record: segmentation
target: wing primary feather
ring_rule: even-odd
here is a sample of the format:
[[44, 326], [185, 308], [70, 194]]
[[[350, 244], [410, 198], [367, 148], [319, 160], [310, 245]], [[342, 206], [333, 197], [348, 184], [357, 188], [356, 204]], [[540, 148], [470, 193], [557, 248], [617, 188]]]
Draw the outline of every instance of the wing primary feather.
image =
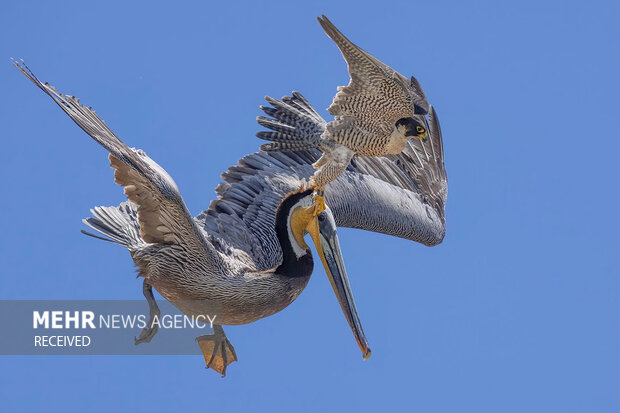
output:
[[[121, 184], [130, 201], [137, 205], [137, 217], [141, 239], [148, 243], [175, 244], [181, 246], [197, 260], [212, 266], [220, 265], [221, 258], [206, 239], [205, 235], [195, 223], [186, 206], [174, 181], [164, 169], [146, 155], [143, 151], [130, 148], [121, 141], [105, 124], [92, 109], [81, 105], [78, 98], [60, 93], [51, 85], [42, 83], [24, 62], [19, 63], [13, 59], [14, 66], [48, 96], [83, 130], [98, 143], [110, 152], [109, 159], [115, 170], [115, 182]], [[110, 224], [116, 221], [104, 210], [102, 215]]]

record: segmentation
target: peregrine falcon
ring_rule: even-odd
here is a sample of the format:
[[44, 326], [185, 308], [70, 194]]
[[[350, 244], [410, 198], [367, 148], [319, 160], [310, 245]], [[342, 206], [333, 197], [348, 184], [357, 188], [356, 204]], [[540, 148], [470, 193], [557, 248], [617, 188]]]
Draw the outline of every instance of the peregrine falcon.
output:
[[275, 118], [257, 117], [258, 123], [273, 131], [263, 131], [256, 133], [259, 138], [272, 141], [261, 146], [263, 151], [318, 149], [322, 152], [321, 158], [313, 164], [316, 171], [309, 181], [315, 192], [315, 214], [325, 209], [324, 190], [326, 185], [340, 176], [350, 163], [353, 156], [374, 156], [397, 155], [404, 149], [409, 139], [428, 139], [429, 129], [426, 116], [432, 110], [418, 81], [413, 76], [409, 79], [397, 72], [351, 42], [324, 16], [317, 18], [326, 33], [338, 46], [348, 66], [350, 81], [347, 86], [340, 86], [328, 111], [334, 116], [320, 136], [310, 131], [303, 132], [304, 125], [298, 125], [294, 132], [284, 119], [279, 119], [277, 115], [286, 107], [289, 111], [285, 98], [281, 101], [270, 97], [265, 98], [273, 107], [260, 107], [266, 114]]

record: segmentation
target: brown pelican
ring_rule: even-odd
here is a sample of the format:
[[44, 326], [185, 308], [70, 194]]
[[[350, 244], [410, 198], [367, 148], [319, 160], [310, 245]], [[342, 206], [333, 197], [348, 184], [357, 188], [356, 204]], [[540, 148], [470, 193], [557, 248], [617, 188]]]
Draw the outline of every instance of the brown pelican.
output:
[[[317, 213], [325, 208], [324, 191], [327, 184], [340, 176], [348, 166], [353, 156], [379, 156], [400, 154], [411, 138], [425, 139], [428, 135], [428, 123], [424, 115], [429, 113], [434, 116], [433, 108], [429, 105], [419, 82], [413, 77], [408, 79], [355, 45], [342, 34], [326, 17], [317, 19], [329, 37], [336, 43], [348, 65], [350, 81], [347, 87], [339, 87], [331, 105], [328, 109], [335, 119], [327, 124], [322, 135], [310, 134], [291, 134], [289, 129], [283, 124], [264, 117], [257, 117], [258, 123], [276, 132], [258, 132], [257, 137], [273, 142], [260, 147], [264, 150], [269, 151], [286, 149], [291, 150], [300, 150], [318, 148], [323, 154], [313, 165], [316, 171], [309, 181], [316, 190], [315, 200]], [[266, 96], [267, 101], [274, 106], [280, 105], [280, 101]]]
[[[315, 216], [311, 189], [305, 185], [320, 154], [315, 150], [292, 152], [259, 152], [246, 156], [222, 175], [224, 182], [216, 188], [218, 199], [196, 217], [191, 217], [172, 178], [142, 151], [127, 147], [90, 108], [82, 106], [77, 98], [60, 94], [54, 87], [41, 83], [26, 66], [15, 63], [16, 67], [50, 97], [90, 136], [109, 151], [111, 165], [115, 170], [115, 181], [124, 187], [129, 200], [116, 207], [96, 207], [84, 222], [108, 240], [127, 247], [144, 280], [143, 287], [153, 315], [158, 311], [152, 292], [152, 287], [187, 315], [217, 314], [214, 334], [197, 338], [207, 366], [223, 374], [236, 355], [221, 326], [248, 323], [280, 311], [296, 299], [308, 282], [313, 266], [312, 256], [304, 238], [306, 232], [310, 234], [345, 315], [364, 357], [370, 356], [370, 350], [358, 316], [339, 247], [336, 225], [365, 229], [411, 239], [431, 246], [442, 242], [445, 230], [444, 209], [446, 184], [440, 133], [435, 122], [433, 146], [410, 146], [401, 154], [392, 158], [361, 158], [353, 163], [343, 176], [330, 184], [329, 208]], [[307, 119], [298, 115], [310, 116], [319, 131], [325, 123], [301, 95], [297, 94], [278, 110], [289, 111], [290, 128]], [[150, 340], [157, 330], [146, 328], [137, 342]]]

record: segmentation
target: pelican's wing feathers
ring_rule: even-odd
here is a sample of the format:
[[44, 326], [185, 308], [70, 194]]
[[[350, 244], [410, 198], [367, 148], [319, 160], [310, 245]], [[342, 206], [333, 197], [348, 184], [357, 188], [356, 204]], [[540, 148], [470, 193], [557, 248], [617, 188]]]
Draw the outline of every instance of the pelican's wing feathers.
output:
[[[447, 184], [443, 158], [441, 135], [436, 114], [431, 107], [431, 133], [427, 142], [418, 141], [410, 142], [403, 153], [388, 157], [356, 157], [341, 177], [328, 185], [326, 192], [327, 205], [331, 208], [339, 226], [363, 229], [409, 239], [428, 245], [435, 245], [441, 242], [445, 233], [445, 216], [444, 211], [447, 193]], [[277, 206], [287, 194], [297, 190], [314, 172], [312, 165], [321, 155], [321, 151], [315, 150], [260, 152], [248, 155], [222, 175], [224, 181], [217, 189], [219, 198], [196, 218], [208, 233], [236, 248], [246, 250], [263, 270], [281, 264], [282, 254], [274, 229]]]
[[434, 108], [429, 106], [429, 119], [430, 133], [427, 142], [418, 139], [410, 140], [401, 154], [382, 157], [354, 157], [350, 166], [341, 177], [328, 186], [326, 193], [327, 203], [335, 210], [336, 220], [342, 226], [365, 229], [410, 239], [428, 245], [436, 245], [442, 241], [445, 233], [445, 208], [447, 197], [447, 178], [445, 169], [442, 137], [437, 115]]
[[[429, 105], [429, 135], [427, 140], [409, 140], [401, 154], [381, 157], [354, 157], [343, 175], [328, 185], [325, 192], [327, 204], [332, 207], [338, 225], [370, 230], [413, 240], [429, 245], [440, 243], [445, 232], [445, 206], [447, 194], [447, 183], [444, 159], [442, 136], [437, 115], [433, 107]], [[263, 173], [289, 173], [300, 179], [306, 179], [315, 171], [310, 165], [318, 159], [320, 151], [307, 151], [260, 153], [244, 158], [244, 164], [255, 156], [261, 158], [261, 163], [271, 166], [261, 169]], [[325, 121], [315, 112], [313, 117], [299, 116], [298, 106], [292, 106], [290, 96], [277, 102], [278, 114], [276, 118], [286, 129], [287, 136], [295, 140], [304, 139], [310, 130], [314, 135], [310, 139], [319, 139], [327, 127]], [[277, 163], [284, 164], [285, 168], [272, 166], [269, 157], [279, 157]], [[299, 92], [295, 92], [295, 97], [299, 103], [303, 97]], [[307, 113], [312, 107], [304, 98]], [[313, 123], [312, 128], [307, 127], [306, 122]], [[261, 125], [274, 128], [263, 121]]]
[[260, 152], [248, 155], [239, 160], [237, 165], [231, 167], [222, 174], [223, 182], [215, 189], [219, 199], [212, 201], [208, 209], [200, 213], [195, 219], [212, 238], [214, 243], [224, 245], [244, 251], [251, 256], [258, 270], [270, 270], [282, 263], [282, 250], [275, 231], [275, 221], [279, 205], [288, 194], [300, 191], [304, 182], [315, 171], [311, 165], [318, 158], [317, 153], [309, 151], [291, 152], [273, 151], [275, 152]]
[[141, 238], [148, 243], [182, 245], [205, 262], [214, 264], [217, 254], [191, 216], [173, 179], [156, 163], [142, 151], [127, 147], [106, 125], [93, 110], [81, 105], [78, 98], [60, 93], [53, 86], [41, 82], [29, 69], [25, 64], [14, 61], [14, 65], [28, 78], [45, 93], [81, 128], [98, 143], [110, 152], [110, 163], [114, 170], [115, 182], [123, 186], [125, 193], [131, 202], [137, 205], [137, 216]]

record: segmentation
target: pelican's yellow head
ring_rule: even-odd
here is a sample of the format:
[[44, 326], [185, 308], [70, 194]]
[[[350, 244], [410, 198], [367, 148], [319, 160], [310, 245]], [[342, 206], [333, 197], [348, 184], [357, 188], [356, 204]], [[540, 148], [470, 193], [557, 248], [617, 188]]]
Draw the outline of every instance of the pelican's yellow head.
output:
[[315, 210], [312, 200], [311, 191], [308, 196], [300, 199], [290, 210], [288, 227], [290, 236], [299, 250], [310, 250], [303, 238], [306, 233], [310, 235], [323, 264], [328, 277], [340, 304], [342, 310], [352, 330], [365, 359], [370, 357], [371, 352], [358, 315], [341, 252], [337, 235], [336, 224], [329, 207], [317, 215], [314, 214]]

